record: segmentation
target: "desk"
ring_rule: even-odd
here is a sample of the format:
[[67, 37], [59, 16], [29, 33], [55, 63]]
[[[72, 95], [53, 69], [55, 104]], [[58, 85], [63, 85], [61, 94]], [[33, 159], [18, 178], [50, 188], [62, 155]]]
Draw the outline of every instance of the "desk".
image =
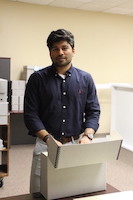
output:
[[118, 192], [110, 194], [98, 195], [91, 197], [84, 197], [86, 198], [82, 197], [84, 198], [73, 199], [76, 200], [126, 200], [124, 199], [132, 200], [133, 198], [133, 191], [125, 191], [121, 192]]
[[[107, 187], [106, 191], [103, 191], [91, 193], [82, 195], [77, 195], [73, 197], [69, 197], [59, 199], [61, 200], [73, 200], [75, 198], [85, 197], [97, 195], [106, 194], [111, 193], [118, 192], [120, 191], [110, 185], [108, 184], [107, 183]], [[22, 195], [10, 197], [2, 198], [2, 200], [43, 200], [46, 199], [42, 197], [38, 198], [32, 197], [32, 195], [30, 194], [24, 194], [26, 195]]]

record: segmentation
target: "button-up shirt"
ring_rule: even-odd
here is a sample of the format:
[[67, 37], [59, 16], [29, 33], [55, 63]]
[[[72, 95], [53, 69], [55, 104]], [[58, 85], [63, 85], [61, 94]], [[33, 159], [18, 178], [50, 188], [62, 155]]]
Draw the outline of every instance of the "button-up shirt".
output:
[[35, 72], [31, 75], [28, 81], [26, 88], [24, 102], [24, 118], [26, 126], [29, 130], [29, 134], [35, 136], [37, 132], [43, 129], [47, 130], [50, 133], [56, 138], [63, 136], [67, 137], [81, 134], [86, 128], [92, 128], [96, 131], [98, 128], [98, 123], [99, 119], [100, 111], [95, 85], [93, 80], [90, 74], [72, 66], [67, 72], [65, 78], [63, 78], [58, 74], [57, 74], [54, 66], [52, 65]]

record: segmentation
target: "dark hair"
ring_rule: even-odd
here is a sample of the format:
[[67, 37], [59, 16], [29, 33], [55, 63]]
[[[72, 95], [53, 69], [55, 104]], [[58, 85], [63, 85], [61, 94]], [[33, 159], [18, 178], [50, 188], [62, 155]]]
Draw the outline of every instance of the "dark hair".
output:
[[73, 49], [74, 47], [74, 37], [72, 33], [64, 29], [59, 29], [55, 31], [53, 31], [51, 32], [47, 39], [47, 45], [50, 50], [52, 48], [54, 43], [57, 42], [62, 41], [62, 40], [66, 41], [70, 44]]

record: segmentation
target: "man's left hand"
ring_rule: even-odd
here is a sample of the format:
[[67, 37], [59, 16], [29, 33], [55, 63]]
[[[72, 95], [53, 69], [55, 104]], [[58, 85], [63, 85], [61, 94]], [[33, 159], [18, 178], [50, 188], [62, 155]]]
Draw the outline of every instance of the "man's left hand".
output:
[[87, 137], [88, 136], [83, 135], [79, 142], [79, 144], [88, 144], [92, 142], [92, 140]]

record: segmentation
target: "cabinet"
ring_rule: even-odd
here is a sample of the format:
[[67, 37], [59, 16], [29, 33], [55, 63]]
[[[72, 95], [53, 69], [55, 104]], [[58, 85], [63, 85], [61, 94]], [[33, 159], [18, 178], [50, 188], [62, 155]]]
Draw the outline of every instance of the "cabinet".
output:
[[35, 144], [36, 138], [37, 137], [33, 137], [30, 135], [28, 135], [28, 130], [25, 125], [24, 122], [24, 118], [23, 113], [19, 112], [10, 112], [10, 141], [11, 145], [26, 144]]
[[111, 124], [111, 130], [115, 130], [118, 131], [123, 138], [123, 142], [122, 146], [130, 151], [132, 151], [133, 153], [133, 121], [132, 123], [133, 115], [133, 84], [123, 83], [119, 84], [115, 83], [117, 84], [113, 84], [112, 89], [112, 99]]
[[6, 175], [7, 177], [9, 173], [9, 138], [10, 134], [9, 133], [10, 131], [9, 124], [1, 124], [0, 127], [0, 137], [3, 141], [3, 146], [4, 147], [0, 148], [0, 187], [4, 186], [3, 185], [3, 179]]

